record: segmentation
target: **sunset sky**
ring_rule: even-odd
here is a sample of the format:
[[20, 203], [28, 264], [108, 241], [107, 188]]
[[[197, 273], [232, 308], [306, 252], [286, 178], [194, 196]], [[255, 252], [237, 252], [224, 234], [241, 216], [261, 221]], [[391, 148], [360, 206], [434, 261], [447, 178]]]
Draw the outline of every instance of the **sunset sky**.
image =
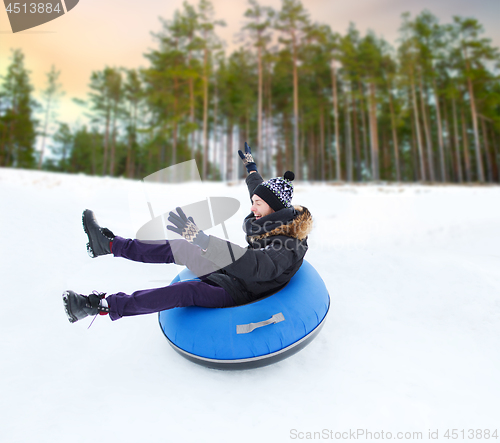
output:
[[[26, 65], [31, 72], [31, 78], [36, 90], [41, 90], [45, 81], [45, 74], [53, 63], [61, 72], [61, 81], [66, 94], [60, 105], [59, 119], [63, 121], [75, 121], [81, 112], [79, 107], [70, 103], [73, 97], [85, 98], [91, 72], [109, 66], [137, 67], [147, 65], [143, 54], [156, 45], [150, 33], [160, 29], [159, 15], [170, 20], [174, 11], [182, 7], [182, 0], [81, 0], [75, 8], [60, 18], [29, 30], [13, 34], [3, 4], [0, 13], [0, 75], [4, 74], [9, 61], [11, 48], [21, 48], [26, 56]], [[485, 28], [485, 36], [491, 38], [495, 46], [500, 47], [500, 0], [351, 0], [347, 1], [325, 0], [302, 0], [313, 21], [329, 24], [334, 30], [344, 34], [350, 22], [354, 22], [363, 35], [369, 28], [392, 43], [396, 40], [402, 12], [408, 11], [415, 15], [427, 8], [444, 22], [450, 22], [453, 15], [476, 17]], [[244, 20], [243, 15], [248, 6], [247, 0], [213, 0], [216, 17], [226, 21], [227, 26], [216, 31], [226, 43], [228, 53], [235, 45], [234, 36], [240, 29]], [[261, 0], [261, 4], [280, 8], [281, 0]]]

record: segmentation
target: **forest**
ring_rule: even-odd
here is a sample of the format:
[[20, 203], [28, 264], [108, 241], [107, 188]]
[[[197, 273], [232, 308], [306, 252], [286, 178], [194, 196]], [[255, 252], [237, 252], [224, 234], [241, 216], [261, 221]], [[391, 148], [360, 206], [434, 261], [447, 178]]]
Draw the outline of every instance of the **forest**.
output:
[[77, 100], [87, 123], [79, 125], [58, 121], [53, 114], [64, 92], [55, 65], [47, 74], [45, 87], [36, 100], [22, 50], [12, 49], [10, 63], [0, 83], [0, 167], [29, 168], [72, 173], [117, 176], [139, 179], [168, 166], [195, 158], [203, 180], [234, 180], [243, 174], [242, 166], [234, 161], [236, 152], [248, 141], [261, 174], [268, 176], [293, 170], [300, 181], [350, 182], [500, 183], [500, 54], [477, 19], [454, 16], [450, 23], [443, 23], [427, 9], [416, 16], [403, 14], [395, 47], [370, 31], [362, 36], [353, 22], [343, 34], [324, 24], [313, 22], [300, 0], [282, 0], [280, 11], [260, 4], [257, 0], [249, 0], [237, 46], [229, 55], [216, 32], [223, 25], [209, 0], [200, 0], [195, 6], [185, 1], [172, 17], [161, 19], [158, 30], [154, 31], [155, 49], [144, 54], [146, 68], [134, 69], [106, 66], [90, 75], [86, 100]]

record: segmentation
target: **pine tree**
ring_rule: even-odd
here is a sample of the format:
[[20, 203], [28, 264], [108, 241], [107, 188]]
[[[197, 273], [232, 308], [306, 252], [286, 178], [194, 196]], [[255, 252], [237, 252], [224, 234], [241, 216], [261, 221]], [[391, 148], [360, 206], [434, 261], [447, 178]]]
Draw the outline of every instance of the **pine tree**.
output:
[[256, 158], [259, 164], [263, 166], [266, 155], [265, 150], [269, 148], [263, 145], [262, 140], [263, 106], [263, 74], [264, 70], [263, 63], [263, 57], [267, 50], [267, 46], [271, 40], [271, 36], [269, 32], [272, 22], [271, 22], [275, 12], [270, 8], [261, 6], [256, 0], [249, 0], [250, 7], [245, 13], [245, 17], [251, 20], [242, 28], [249, 32], [252, 41], [252, 45], [256, 48], [258, 72], [258, 91], [257, 114], [257, 129]]
[[301, 178], [299, 163], [299, 76], [298, 71], [299, 53], [305, 31], [309, 23], [309, 17], [300, 0], [282, 0], [282, 9], [278, 12], [277, 21], [275, 27], [282, 32], [285, 37], [280, 38], [280, 42], [284, 44], [288, 49], [292, 56], [293, 94], [293, 136], [294, 170], [298, 178]]
[[462, 71], [465, 78], [466, 87], [469, 101], [474, 138], [474, 147], [477, 179], [480, 183], [485, 181], [484, 169], [479, 132], [478, 115], [475, 84], [479, 82], [486, 73], [485, 65], [489, 62], [494, 62], [498, 61], [498, 49], [492, 47], [490, 39], [480, 38], [483, 28], [476, 19], [468, 18], [463, 18], [455, 16], [453, 20], [453, 34], [456, 38], [455, 54], [462, 59]]
[[0, 98], [1, 102], [0, 111], [0, 166], [10, 166], [22, 168], [30, 168], [35, 165], [34, 146], [36, 135], [35, 128], [37, 123], [33, 116], [35, 102], [31, 96], [33, 89], [29, 77], [29, 73], [24, 64], [24, 55], [20, 49], [12, 50], [11, 63], [7, 68], [7, 74], [3, 77], [3, 82], [0, 89]]
[[338, 87], [338, 70], [337, 65], [341, 56], [340, 55], [340, 49], [341, 39], [339, 34], [331, 32], [330, 28], [324, 29], [325, 35], [326, 52], [330, 53], [331, 59], [330, 63], [331, 77], [332, 101], [334, 125], [335, 155], [336, 162], [335, 165], [336, 167], [335, 180], [341, 180], [341, 158], [339, 122], [339, 110]]
[[69, 126], [67, 123], [60, 123], [58, 129], [52, 138], [57, 145], [52, 147], [51, 151], [58, 157], [59, 161], [58, 169], [61, 171], [66, 172], [68, 171], [68, 159], [71, 154], [72, 147], [73, 143], [73, 135]]
[[371, 161], [372, 178], [378, 181], [380, 177], [378, 123], [377, 120], [377, 89], [382, 80], [383, 43], [377, 39], [373, 33], [369, 32], [360, 42], [359, 48], [359, 52], [362, 70], [369, 89], [369, 125], [370, 129]]
[[128, 177], [134, 177], [135, 173], [134, 168], [135, 162], [135, 158], [137, 154], [138, 138], [138, 132], [137, 128], [138, 124], [138, 115], [140, 104], [144, 97], [143, 87], [139, 72], [133, 69], [126, 70], [126, 80], [124, 84], [124, 94], [127, 105], [126, 109], [127, 123], [127, 151], [125, 171], [125, 175]]
[[55, 117], [54, 109], [57, 105], [57, 101], [63, 93], [61, 90], [61, 85], [59, 82], [60, 71], [56, 70], [54, 65], [52, 65], [51, 69], [47, 74], [47, 84], [45, 89], [42, 93], [44, 112], [44, 126], [41, 134], [42, 138], [42, 142], [39, 160], [38, 163], [38, 169], [41, 169], [43, 161], [46, 141], [51, 120]]
[[411, 115], [413, 120], [411, 128], [414, 134], [415, 144], [417, 148], [418, 167], [414, 164], [414, 170], [419, 172], [419, 180], [426, 181], [427, 177], [426, 170], [421, 130], [420, 125], [419, 110], [417, 102], [416, 85], [416, 73], [419, 68], [418, 63], [419, 61], [417, 43], [414, 37], [411, 33], [411, 23], [409, 19], [409, 13], [404, 13], [402, 17], [404, 22], [400, 28], [402, 35], [401, 43], [398, 49], [398, 56], [401, 75], [405, 78], [406, 82], [401, 83], [409, 89], [409, 102], [412, 109]]
[[102, 163], [102, 175], [107, 173], [113, 176], [115, 167], [115, 156], [117, 132], [116, 124], [117, 120], [122, 113], [122, 106], [123, 94], [121, 73], [115, 68], [106, 67], [104, 70], [92, 72], [90, 86], [91, 91], [89, 94], [91, 109], [94, 114], [94, 121], [101, 121], [104, 125], [104, 141]]
[[401, 172], [398, 137], [398, 126], [395, 107], [395, 100], [393, 94], [394, 94], [397, 71], [396, 63], [390, 55], [386, 54], [383, 58], [383, 73], [385, 92], [388, 98], [391, 127], [392, 140], [393, 144], [394, 159], [396, 174], [396, 180], [401, 182]]
[[203, 73], [202, 77], [203, 87], [203, 158], [202, 179], [206, 180], [207, 176], [208, 154], [208, 114], [209, 92], [209, 81], [211, 66], [211, 55], [214, 50], [220, 49], [220, 43], [215, 33], [215, 26], [225, 26], [224, 20], [214, 20], [215, 14], [212, 3], [208, 0], [200, 0], [198, 6], [198, 16], [199, 20], [198, 24], [200, 33], [203, 56]]

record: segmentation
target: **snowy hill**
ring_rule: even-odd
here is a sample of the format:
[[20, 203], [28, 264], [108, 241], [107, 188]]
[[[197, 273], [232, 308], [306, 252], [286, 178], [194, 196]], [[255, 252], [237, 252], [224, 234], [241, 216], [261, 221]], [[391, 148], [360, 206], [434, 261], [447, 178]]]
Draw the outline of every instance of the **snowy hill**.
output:
[[[100, 223], [123, 237], [133, 237], [148, 208], [140, 208], [139, 183], [128, 180], [0, 169], [0, 248], [1, 289], [0, 442], [282, 442], [311, 439], [339, 440], [355, 433], [361, 441], [381, 440], [381, 431], [408, 440], [429, 439], [429, 429], [444, 442], [446, 429], [464, 430], [488, 429], [500, 435], [500, 187], [412, 186], [338, 186], [297, 183], [294, 203], [308, 206], [316, 221], [306, 258], [321, 274], [331, 295], [331, 311], [321, 334], [303, 351], [275, 365], [250, 371], [226, 372], [211, 370], [190, 363], [172, 350], [160, 330], [156, 315], [128, 318], [113, 322], [103, 316], [88, 329], [89, 319], [71, 326], [64, 313], [60, 295], [66, 288], [85, 293], [95, 289], [109, 293], [167, 285], [180, 269], [175, 265], [145, 265], [111, 257], [89, 258], [85, 249], [86, 237], [81, 226], [81, 211], [86, 208], [94, 210]], [[158, 193], [171, 208], [182, 198], [185, 203], [198, 201], [205, 196], [228, 196], [240, 199], [240, 211], [226, 223], [231, 240], [244, 244], [240, 221], [250, 211], [245, 185], [208, 184], [158, 185]], [[222, 236], [220, 225], [209, 232]]]

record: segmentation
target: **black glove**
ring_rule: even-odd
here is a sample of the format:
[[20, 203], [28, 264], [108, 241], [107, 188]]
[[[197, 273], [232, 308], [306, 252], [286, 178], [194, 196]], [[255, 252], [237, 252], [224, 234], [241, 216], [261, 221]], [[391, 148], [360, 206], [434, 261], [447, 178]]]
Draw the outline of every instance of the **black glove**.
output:
[[172, 231], [184, 237], [188, 242], [193, 243], [199, 246], [203, 249], [207, 249], [209, 242], [209, 237], [197, 227], [192, 217], [187, 218], [181, 208], [177, 206], [176, 210], [178, 214], [172, 211], [169, 214], [168, 220], [176, 226], [167, 225], [167, 229]]
[[239, 149], [238, 153], [242, 160], [249, 174], [252, 170], [253, 171], [257, 172], [257, 168], [253, 158], [252, 156], [251, 149], [248, 145], [246, 141], [245, 144], [245, 154], [240, 150]]

